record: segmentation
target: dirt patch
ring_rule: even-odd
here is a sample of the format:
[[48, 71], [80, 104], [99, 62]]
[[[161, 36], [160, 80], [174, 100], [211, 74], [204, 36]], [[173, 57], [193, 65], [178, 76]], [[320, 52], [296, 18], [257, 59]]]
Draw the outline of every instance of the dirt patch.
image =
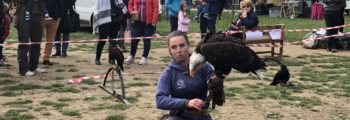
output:
[[[6, 118], [6, 114], [11, 110], [23, 110], [13, 116], [21, 117], [26, 114], [32, 115], [37, 119], [103, 119], [113, 115], [117, 118], [140, 120], [158, 119], [164, 111], [155, 108], [155, 95], [156, 85], [160, 74], [167, 64], [169, 57], [167, 48], [152, 48], [151, 50], [149, 63], [145, 66], [138, 65], [142, 51], [143, 50], [139, 48], [135, 64], [125, 66], [124, 76], [126, 88], [126, 95], [133, 105], [129, 107], [124, 106], [120, 101], [116, 100], [96, 86], [102, 84], [102, 79], [92, 80], [98, 82], [89, 84], [81, 83], [74, 85], [68, 83], [68, 79], [76, 79], [80, 76], [91, 76], [104, 74], [108, 68], [107, 59], [108, 55], [105, 52], [102, 56], [102, 65], [98, 66], [94, 64], [95, 55], [93, 49], [83, 51], [77, 50], [69, 52], [66, 58], [58, 57], [49, 59], [56, 64], [50, 67], [39, 64], [39, 67], [46, 69], [48, 73], [39, 74], [32, 77], [19, 77], [16, 56], [16, 49], [11, 48], [4, 50], [8, 59], [7, 62], [13, 66], [0, 67], [0, 74], [10, 76], [0, 77], [0, 80], [6, 84], [0, 84], [0, 107], [0, 117]], [[301, 80], [300, 72], [303, 67], [310, 67], [311, 62], [308, 62], [302, 66], [289, 66], [292, 77], [291, 81], [301, 84], [315, 84], [329, 86], [327, 88], [328, 92], [317, 93], [318, 89], [309, 87], [298, 92], [280, 87], [274, 88], [272, 86], [268, 86], [269, 82], [253, 79], [251, 75], [234, 72], [228, 77], [247, 77], [246, 79], [229, 81], [225, 82], [225, 88], [230, 88], [237, 87], [242, 88], [241, 92], [233, 96], [227, 96], [225, 104], [211, 111], [212, 118], [219, 120], [242, 119], [311, 119], [350, 119], [350, 100], [349, 96], [338, 95], [337, 91], [349, 95], [348, 91], [344, 90], [349, 86], [339, 87], [344, 89], [332, 89], [332, 84], [337, 82], [337, 79], [329, 82], [320, 83]], [[341, 56], [350, 57], [349, 51], [340, 51], [336, 53], [331, 53], [323, 49], [319, 49], [315, 50], [305, 49], [298, 45], [286, 44], [284, 51], [285, 59], [297, 59], [295, 58], [302, 55], [329, 56]], [[33, 102], [25, 104], [6, 105], [8, 102], [30, 100]], [[259, 93], [258, 97], [254, 96], [253, 91], [262, 91], [273, 88], [269, 93]], [[293, 99], [287, 98], [283, 98], [284, 92], [282, 91], [287, 91], [287, 95], [294, 97]], [[40, 85], [24, 89], [23, 87], [29, 84]], [[11, 89], [7, 87], [11, 86], [22, 85], [22, 87]], [[273, 96], [276, 88], [277, 93], [282, 95], [276, 98]], [[63, 98], [68, 98], [73, 99], [70, 101], [58, 101]], [[54, 102], [54, 105], [46, 105], [44, 101]], [[267, 48], [254, 48], [255, 51]], [[73, 45], [71, 49], [80, 49]], [[6, 83], [6, 80], [15, 82]], [[305, 101], [306, 107], [302, 105]], [[128, 56], [127, 52], [124, 56]]]

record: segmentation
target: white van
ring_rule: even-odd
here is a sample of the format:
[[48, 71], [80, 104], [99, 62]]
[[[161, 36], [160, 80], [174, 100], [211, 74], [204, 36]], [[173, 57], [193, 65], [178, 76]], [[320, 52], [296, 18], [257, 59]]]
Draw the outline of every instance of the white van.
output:
[[76, 3], [76, 10], [77, 12], [80, 16], [80, 25], [83, 27], [92, 27], [92, 19], [95, 3], [96, 5], [96, 0], [77, 0]]

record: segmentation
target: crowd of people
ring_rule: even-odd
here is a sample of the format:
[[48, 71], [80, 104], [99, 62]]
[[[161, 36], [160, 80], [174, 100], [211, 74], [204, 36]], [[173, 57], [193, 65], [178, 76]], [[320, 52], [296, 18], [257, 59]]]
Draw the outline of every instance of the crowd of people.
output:
[[[68, 44], [70, 32], [63, 23], [63, 19], [73, 10], [76, 0], [0, 0], [0, 6], [3, 11], [0, 14], [0, 44], [3, 44], [9, 34], [11, 20], [8, 14], [10, 4], [17, 5], [15, 15], [12, 21], [17, 30], [19, 43], [17, 53], [18, 68], [20, 76], [32, 76], [36, 74], [45, 72], [45, 70], [38, 67], [40, 55], [40, 44], [27, 44], [27, 43], [41, 42], [45, 31], [46, 42], [43, 54], [43, 65], [54, 65], [50, 60], [50, 56], [56, 56], [67, 57]], [[158, 109], [170, 110], [172, 116], [178, 117], [184, 119], [212, 119], [206, 111], [208, 107], [203, 105], [208, 91], [207, 82], [213, 75], [213, 69], [207, 63], [195, 77], [189, 77], [187, 72], [189, 61], [189, 41], [186, 33], [189, 32], [188, 26], [192, 23], [189, 15], [191, 4], [191, 0], [165, 0], [165, 6], [170, 23], [170, 33], [167, 37], [168, 49], [173, 60], [161, 75], [157, 86], [156, 101]], [[96, 65], [101, 65], [101, 58], [103, 49], [106, 42], [101, 40], [108, 39], [110, 49], [120, 48], [122, 51], [126, 51], [123, 41], [114, 39], [122, 37], [125, 30], [130, 27], [132, 40], [129, 56], [125, 60], [125, 64], [129, 65], [134, 63], [139, 41], [138, 37], [152, 37], [155, 33], [161, 11], [160, 0], [97, 0], [96, 3], [94, 16], [93, 31], [98, 31], [100, 40], [97, 44], [95, 62]], [[224, 7], [223, 0], [198, 0], [199, 5], [196, 17], [199, 21], [199, 26], [202, 39], [207, 32], [216, 32], [216, 22]], [[239, 30], [244, 26], [249, 30], [257, 27], [259, 23], [259, 19], [254, 11], [255, 9], [254, 3], [250, 0], [242, 0], [240, 3], [240, 14], [232, 23], [228, 30]], [[324, 16], [327, 28], [344, 24], [344, 10], [345, 0], [326, 0]], [[143, 53], [139, 64], [146, 66], [151, 46], [151, 38], [143, 38]], [[337, 52], [336, 45], [338, 41], [333, 37], [328, 39], [328, 50], [332, 52]], [[331, 29], [327, 31], [327, 35], [333, 35], [344, 31], [341, 29]], [[4, 61], [4, 57], [2, 53], [3, 46], [0, 46], [0, 66]], [[116, 59], [109, 55], [108, 63], [113, 65]], [[53, 41], [56, 41], [55, 45], [56, 53], [52, 55]], [[232, 37], [242, 38], [242, 34], [232, 34]], [[36, 27], [41, 24], [43, 27]]]
[[[0, 28], [1, 43], [4, 43], [8, 35], [11, 22], [13, 22], [14, 27], [17, 29], [19, 43], [17, 53], [17, 58], [19, 70], [19, 74], [23, 76], [32, 76], [36, 73], [42, 73], [46, 71], [44, 69], [38, 68], [40, 54], [40, 44], [29, 44], [31, 43], [42, 42], [43, 33], [45, 32], [46, 43], [43, 55], [43, 65], [54, 65], [50, 60], [53, 45], [53, 41], [60, 41], [60, 32], [67, 36], [69, 36], [69, 32], [64, 30], [66, 29], [62, 22], [59, 22], [63, 19], [69, 14], [67, 11], [72, 11], [76, 0], [1, 0], [1, 13], [0, 17], [1, 21], [1, 30]], [[63, 43], [63, 50], [58, 49], [62, 44], [56, 44], [56, 54], [52, 56], [62, 55], [62, 57], [66, 57], [67, 53], [68, 43]], [[0, 65], [4, 63], [4, 58], [2, 53], [3, 45], [0, 48]], [[8, 13], [11, 8], [14, 13], [14, 17]], [[69, 37], [66, 37], [65, 40], [68, 41]], [[38, 25], [42, 25], [42, 27], [38, 27]]]

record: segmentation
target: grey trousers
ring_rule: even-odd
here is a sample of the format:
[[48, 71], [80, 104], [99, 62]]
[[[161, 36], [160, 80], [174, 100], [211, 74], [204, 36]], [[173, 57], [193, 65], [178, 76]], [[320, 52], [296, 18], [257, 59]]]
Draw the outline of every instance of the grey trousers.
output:
[[[43, 31], [42, 22], [43, 18], [41, 14], [32, 14], [29, 21], [24, 19], [25, 15], [24, 14], [20, 14], [17, 16], [19, 16], [17, 28], [18, 32], [18, 37], [19, 43], [23, 43], [40, 42], [42, 41], [42, 37]], [[24, 76], [27, 71], [33, 71], [37, 69], [40, 53], [40, 44], [22, 45], [20, 44], [18, 45], [17, 58], [19, 66], [19, 73]]]

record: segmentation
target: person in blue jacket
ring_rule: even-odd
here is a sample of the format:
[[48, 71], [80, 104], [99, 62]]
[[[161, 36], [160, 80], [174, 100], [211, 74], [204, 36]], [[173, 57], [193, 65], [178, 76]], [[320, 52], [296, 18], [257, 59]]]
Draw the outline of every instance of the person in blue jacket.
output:
[[[177, 30], [178, 26], [178, 14], [180, 9], [180, 5], [182, 0], [165, 0], [165, 6], [168, 12], [169, 17], [171, 32]], [[186, 0], [187, 6], [188, 6], [188, 10], [190, 10], [191, 2], [190, 0]]]
[[[198, 1], [202, 4], [207, 4], [208, 10], [202, 10], [199, 17], [200, 21], [200, 26], [201, 38], [205, 38], [204, 37], [207, 32], [208, 29], [211, 33], [216, 31], [216, 26], [215, 26], [217, 18], [218, 15], [222, 12], [224, 5], [225, 2], [226, 4], [226, 0], [200, 0]], [[208, 13], [203, 13], [206, 11], [208, 11]]]
[[189, 77], [188, 67], [190, 54], [189, 51], [189, 42], [186, 34], [179, 31], [174, 31], [169, 34], [167, 39], [168, 43], [169, 52], [173, 59], [172, 61], [162, 73], [160, 77], [157, 85], [156, 96], [156, 102], [157, 108], [164, 110], [170, 110], [171, 117], [180, 118], [186, 120], [210, 120], [211, 118], [207, 111], [208, 106], [204, 106], [208, 91], [207, 82], [213, 75], [213, 68], [207, 62], [195, 75], [195, 77]]

